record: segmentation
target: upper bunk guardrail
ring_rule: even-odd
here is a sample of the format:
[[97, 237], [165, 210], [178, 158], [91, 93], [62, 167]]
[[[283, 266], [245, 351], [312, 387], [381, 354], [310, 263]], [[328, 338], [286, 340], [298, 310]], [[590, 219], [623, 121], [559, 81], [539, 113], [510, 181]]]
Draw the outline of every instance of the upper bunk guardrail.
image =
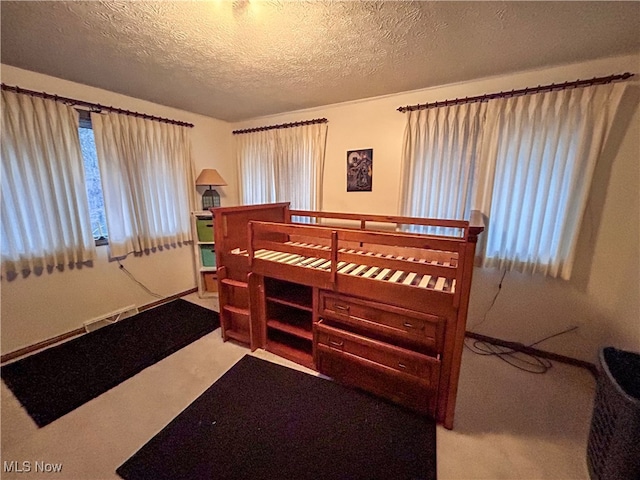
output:
[[[277, 234], [281, 234], [283, 239], [293, 235], [308, 237], [326, 241], [334, 240], [334, 232], [336, 241], [352, 242], [362, 244], [391, 246], [395, 247], [447, 251], [458, 253], [465, 242], [464, 238], [414, 234], [410, 233], [392, 233], [368, 230], [364, 231], [345, 228], [339, 228], [327, 226], [312, 226], [304, 224], [297, 224], [253, 221], [249, 222], [249, 243], [250, 249], [263, 248], [267, 249], [271, 246], [279, 245], [285, 242], [279, 242], [272, 240]], [[332, 249], [335, 245], [330, 245]]]
[[[355, 222], [359, 222], [359, 227], [350, 227], [340, 226], [340, 228], [346, 228], [375, 231], [381, 228], [370, 227], [372, 223], [382, 224], [390, 227], [394, 229], [400, 229], [402, 225], [432, 227], [438, 227], [450, 229], [459, 229], [462, 234], [445, 238], [460, 238], [467, 239], [472, 235], [478, 235], [474, 232], [478, 225], [470, 225], [470, 222], [465, 220], [455, 220], [431, 218], [425, 218], [401, 216], [375, 215], [364, 215], [334, 212], [326, 212], [299, 210], [289, 210], [290, 216], [306, 217], [318, 220], [338, 220]], [[445, 237], [442, 235], [434, 235], [438, 237]], [[472, 221], [476, 216], [472, 215]], [[389, 228], [382, 228], [384, 230], [389, 230]]]
[[[290, 259], [295, 266], [297, 256], [314, 260], [324, 267], [319, 270], [306, 271], [308, 275], [312, 275], [324, 284], [335, 284], [339, 272], [346, 263], [365, 265], [369, 268], [376, 267], [419, 274], [454, 279], [460, 283], [462, 271], [459, 262], [465, 251], [465, 239], [446, 237], [440, 238], [434, 236], [334, 228], [334, 227], [252, 221], [249, 225], [248, 260], [251, 268], [257, 266], [259, 270], [271, 271], [275, 268], [288, 269]], [[450, 252], [454, 261], [443, 264], [430, 263], [420, 258], [376, 254], [376, 246], [387, 246], [439, 252]], [[311, 243], [291, 242], [288, 238], [298, 236], [315, 240]], [[359, 244], [361, 249], [340, 246]], [[276, 256], [266, 252], [279, 252], [284, 255]], [[302, 262], [306, 267], [315, 265]]]

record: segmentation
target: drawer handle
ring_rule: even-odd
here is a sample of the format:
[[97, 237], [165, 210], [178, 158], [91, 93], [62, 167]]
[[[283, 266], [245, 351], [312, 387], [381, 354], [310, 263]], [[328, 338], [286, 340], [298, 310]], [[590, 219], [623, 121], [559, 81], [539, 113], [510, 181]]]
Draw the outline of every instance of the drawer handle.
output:
[[400, 368], [405, 369], [407, 368], [405, 364], [401, 362], [398, 362], [398, 367]]
[[348, 313], [350, 308], [351, 307], [339, 304], [334, 304], [335, 308], [337, 311], [346, 312]]
[[405, 322], [403, 323], [404, 327], [410, 328], [414, 328], [414, 325], [410, 322]]
[[345, 344], [344, 343], [343, 341], [339, 341], [329, 340], [329, 344], [337, 347], [341, 347]]

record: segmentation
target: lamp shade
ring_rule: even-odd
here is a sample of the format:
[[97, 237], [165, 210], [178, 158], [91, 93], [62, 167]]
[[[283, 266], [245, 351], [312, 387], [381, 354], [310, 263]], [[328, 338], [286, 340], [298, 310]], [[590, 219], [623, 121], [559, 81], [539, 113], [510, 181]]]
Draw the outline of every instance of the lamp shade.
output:
[[225, 186], [228, 184], [215, 169], [203, 169], [198, 176], [196, 180], [196, 186]]
[[220, 195], [216, 191], [211, 189], [212, 186], [225, 186], [228, 184], [215, 169], [203, 169], [200, 173], [196, 180], [196, 186], [208, 186], [209, 188], [203, 194], [202, 198], [203, 210], [206, 210], [220, 206]]

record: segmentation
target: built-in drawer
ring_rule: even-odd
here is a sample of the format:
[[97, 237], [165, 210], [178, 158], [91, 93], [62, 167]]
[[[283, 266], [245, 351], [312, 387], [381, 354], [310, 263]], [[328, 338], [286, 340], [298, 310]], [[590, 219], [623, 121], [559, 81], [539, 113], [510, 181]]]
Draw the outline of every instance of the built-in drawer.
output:
[[434, 414], [440, 368], [440, 358], [432, 357], [326, 325], [321, 320], [314, 325], [314, 339], [318, 371], [345, 383], [359, 387], [422, 412]]
[[390, 345], [325, 325], [320, 321], [314, 325], [316, 356], [316, 367], [320, 372], [346, 384], [358, 387], [423, 413], [435, 415], [436, 402], [440, 365], [439, 359]]
[[393, 306], [327, 292], [321, 290], [319, 304], [320, 316], [326, 318], [335, 320], [348, 325], [387, 337], [417, 342], [436, 353], [441, 353], [443, 344], [445, 321], [440, 317]]
[[414, 376], [426, 384], [432, 384], [437, 378], [440, 363], [438, 358], [429, 356], [403, 348], [326, 325], [321, 320], [315, 324], [315, 332], [316, 344], [325, 346], [334, 350], [359, 357], [404, 374]]

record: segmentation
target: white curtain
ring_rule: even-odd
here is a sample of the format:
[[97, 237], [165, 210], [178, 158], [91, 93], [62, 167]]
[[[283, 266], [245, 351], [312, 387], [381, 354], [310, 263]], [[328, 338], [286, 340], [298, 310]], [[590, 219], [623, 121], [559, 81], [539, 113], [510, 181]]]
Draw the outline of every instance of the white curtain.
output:
[[138, 253], [168, 246], [178, 245], [192, 240], [189, 222], [190, 211], [194, 210], [194, 168], [188, 129], [177, 125], [114, 113], [103, 114], [91, 113], [102, 182], [111, 258], [121, 257], [133, 252]]
[[[469, 104], [409, 112], [405, 134], [401, 182], [401, 215], [443, 218], [466, 218], [472, 209], [478, 210], [488, 218], [488, 224], [477, 250], [484, 266], [512, 269], [566, 279], [570, 278], [578, 235], [596, 163], [602, 150], [625, 87], [624, 83], [618, 83], [492, 100], [483, 104]], [[448, 233], [441, 229], [437, 233]]]
[[85, 187], [85, 175], [78, 133], [78, 114], [73, 108], [55, 101], [2, 90], [2, 146], [1, 177], [2, 273], [9, 275], [54, 267], [79, 264], [95, 259], [95, 246], [91, 228], [89, 208]]
[[[428, 218], [462, 219], [468, 218], [471, 202], [471, 193], [474, 177], [474, 171], [480, 127], [486, 105], [478, 102], [445, 107], [411, 111], [407, 115], [407, 123], [405, 131], [401, 177], [400, 215]], [[456, 234], [449, 229], [412, 226], [408, 230], [427, 233], [446, 234]]]
[[323, 178], [327, 124], [306, 125], [277, 130], [278, 134], [276, 161], [276, 201], [290, 201], [292, 209], [311, 210], [317, 210], [321, 208], [322, 202], [322, 178]]
[[268, 130], [237, 135], [237, 158], [242, 204], [278, 202], [291, 202], [291, 209], [320, 210], [322, 202], [322, 186], [327, 130], [327, 124], [312, 124], [295, 127]]
[[579, 230], [585, 208], [595, 166], [602, 149], [624, 89], [624, 84], [618, 83], [507, 98], [488, 102], [477, 188], [473, 205], [488, 217], [483, 265], [516, 270], [530, 273], [539, 272], [552, 277], [570, 278]]
[[265, 130], [243, 134], [235, 135], [236, 141], [237, 163], [241, 204], [246, 205], [276, 202], [276, 184], [275, 175], [277, 130]]

